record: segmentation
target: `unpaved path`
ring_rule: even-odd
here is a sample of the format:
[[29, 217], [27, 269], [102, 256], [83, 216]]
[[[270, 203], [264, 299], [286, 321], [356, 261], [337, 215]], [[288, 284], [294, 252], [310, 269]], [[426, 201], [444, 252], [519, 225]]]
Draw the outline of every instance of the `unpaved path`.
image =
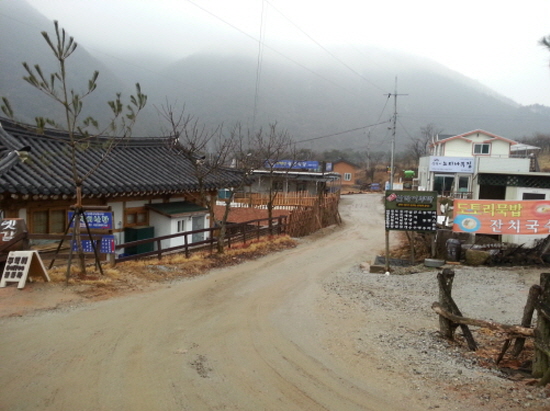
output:
[[[276, 410], [380, 410], [473, 409], [464, 404], [445, 402], [436, 387], [420, 386], [409, 379], [410, 370], [400, 370], [399, 356], [381, 359], [371, 344], [376, 344], [377, 328], [383, 323], [388, 306], [367, 313], [351, 301], [347, 291], [334, 283], [348, 271], [356, 273], [361, 262], [370, 261], [384, 245], [383, 208], [379, 195], [358, 195], [342, 199], [341, 211], [345, 224], [321, 236], [304, 240], [297, 248], [274, 254], [188, 280], [167, 284], [149, 292], [0, 320], [0, 410], [129, 410], [237, 410], [241, 411]], [[385, 332], [393, 326], [385, 323]]]
[[330, 306], [334, 297], [323, 291], [322, 282], [344, 266], [356, 265], [372, 256], [382, 245], [383, 233], [380, 196], [365, 196], [344, 199], [342, 213], [348, 224], [315, 241], [307, 240], [296, 248], [222, 270], [217, 270], [205, 276], [172, 284], [152, 292], [123, 297], [71, 309], [55, 310], [17, 318], [8, 318], [1, 321], [0, 408], [8, 410], [340, 410], [421, 410], [422, 406], [415, 407], [404, 386], [389, 384], [351, 349], [346, 336], [356, 321], [362, 321], [360, 313], [354, 313], [344, 322], [334, 323]]

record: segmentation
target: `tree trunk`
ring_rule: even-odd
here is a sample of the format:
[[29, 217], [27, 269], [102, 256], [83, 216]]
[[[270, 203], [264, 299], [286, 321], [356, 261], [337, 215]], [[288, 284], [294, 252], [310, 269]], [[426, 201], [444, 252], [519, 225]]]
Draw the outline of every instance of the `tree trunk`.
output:
[[82, 275], [86, 275], [86, 265], [84, 251], [82, 245], [80, 218], [86, 218], [82, 208], [82, 187], [79, 183], [76, 188], [76, 199], [75, 212], [77, 216], [74, 223], [74, 239], [76, 243], [78, 259], [79, 263], [79, 270]]

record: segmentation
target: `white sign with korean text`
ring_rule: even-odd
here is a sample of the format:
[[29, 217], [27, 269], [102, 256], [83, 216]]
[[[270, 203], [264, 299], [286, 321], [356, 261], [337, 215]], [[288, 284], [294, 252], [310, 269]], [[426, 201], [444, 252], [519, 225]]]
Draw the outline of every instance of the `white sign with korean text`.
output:
[[18, 284], [17, 288], [22, 289], [25, 285], [28, 278], [35, 276], [42, 276], [46, 282], [50, 281], [47, 271], [37, 250], [30, 250], [28, 251], [13, 251], [9, 253], [0, 281], [0, 288], [6, 287], [10, 283], [16, 283]]
[[474, 157], [456, 157], [434, 156], [430, 156], [429, 171], [434, 172], [464, 173], [474, 173]]

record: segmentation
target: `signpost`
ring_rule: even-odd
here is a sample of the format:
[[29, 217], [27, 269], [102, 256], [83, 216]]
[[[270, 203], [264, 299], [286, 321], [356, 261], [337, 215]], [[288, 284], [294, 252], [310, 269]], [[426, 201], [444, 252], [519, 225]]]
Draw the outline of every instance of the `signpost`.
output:
[[389, 230], [435, 232], [437, 229], [437, 192], [433, 191], [410, 191], [386, 190], [385, 195], [385, 217], [386, 239], [386, 272], [389, 272]]
[[417, 191], [403, 191], [387, 190], [385, 197], [385, 224], [386, 230], [419, 231], [435, 231], [437, 228], [437, 192]]

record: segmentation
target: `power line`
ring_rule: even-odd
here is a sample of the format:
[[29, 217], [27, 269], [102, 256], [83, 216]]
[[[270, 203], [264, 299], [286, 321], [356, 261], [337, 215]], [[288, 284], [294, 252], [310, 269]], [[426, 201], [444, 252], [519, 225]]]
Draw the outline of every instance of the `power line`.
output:
[[[277, 54], [323, 80], [353, 95], [357, 95], [355, 92], [351, 91], [344, 87], [325, 77], [300, 63], [288, 56], [274, 48], [264, 43], [263, 46]], [[212, 12], [197, 4], [191, 0], [185, 0], [188, 2], [198, 8], [227, 25], [238, 31], [242, 34], [256, 42], [260, 42], [261, 41], [234, 25], [225, 20]]]
[[382, 91], [386, 91], [385, 90], [366, 78], [351, 67], [339, 58], [333, 53], [316, 40], [291, 20], [271, 3], [267, 0], [264, 0], [285, 19], [303, 34], [333, 58], [353, 73], [355, 74], [363, 80], [371, 85], [376, 88]]
[[263, 57], [263, 48], [265, 32], [265, 28], [264, 19], [266, 14], [265, 1], [266, 0], [262, 0], [261, 12], [260, 21], [260, 40], [258, 43], [258, 51], [256, 73], [255, 91], [254, 100], [252, 122], [252, 129], [255, 128], [259, 95], [260, 82], [262, 65]]
[[389, 123], [390, 119], [385, 121], [376, 123], [365, 126], [360, 127], [335, 133], [327, 135], [311, 138], [297, 141], [296, 144], [298, 144], [315, 140], [332, 137], [345, 134], [356, 131], [361, 130], [379, 125]]

